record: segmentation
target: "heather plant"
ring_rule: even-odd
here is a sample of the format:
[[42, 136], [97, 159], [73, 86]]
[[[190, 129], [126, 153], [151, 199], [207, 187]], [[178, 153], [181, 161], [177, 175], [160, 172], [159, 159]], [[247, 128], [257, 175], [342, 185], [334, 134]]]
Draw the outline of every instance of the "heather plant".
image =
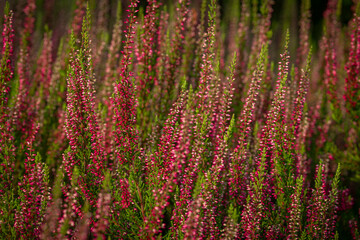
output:
[[9, 236], [15, 237], [15, 232], [12, 226], [14, 223], [14, 212], [16, 205], [15, 195], [16, 193], [14, 179], [15, 157], [15, 147], [13, 143], [14, 139], [10, 132], [11, 130], [11, 123], [9, 103], [10, 93], [10, 86], [14, 76], [13, 59], [13, 44], [14, 40], [13, 17], [13, 13], [9, 8], [8, 3], [5, 8], [4, 15], [2, 38], [1, 66], [0, 71], [1, 96], [0, 117], [0, 153], [0, 159], [1, 163], [0, 167], [1, 177], [1, 189], [0, 193], [1, 203], [1, 213], [2, 237]]
[[[359, 239], [360, 192], [356, 186], [360, 175], [359, 75], [360, 1], [344, 1], [330, 0], [324, 4], [324, 13], [317, 9], [315, 1], [301, 0], [299, 12], [279, 20], [278, 16], [291, 8], [277, 0], [180, 1], [140, 0], [122, 1], [41, 1], [27, 0], [22, 4], [18, 1], [0, 2], [4, 9], [1, 19], [0, 86], [0, 239]], [[322, 23], [315, 21], [319, 13], [322, 17]], [[324, 29], [315, 35], [313, 29]]]
[[106, 158], [102, 143], [103, 143], [98, 122], [98, 115], [95, 108], [94, 95], [95, 91], [93, 87], [94, 79], [89, 36], [90, 16], [88, 11], [86, 18], [84, 18], [81, 35], [82, 35], [80, 46], [76, 47], [76, 41], [72, 35], [70, 44], [71, 48], [67, 79], [67, 106], [65, 130], [69, 141], [69, 147], [67, 152], [63, 156], [63, 167], [70, 182], [76, 165], [79, 171], [78, 182], [82, 195], [83, 200], [87, 200], [91, 206], [95, 208], [98, 188], [103, 179], [103, 175], [104, 161]]

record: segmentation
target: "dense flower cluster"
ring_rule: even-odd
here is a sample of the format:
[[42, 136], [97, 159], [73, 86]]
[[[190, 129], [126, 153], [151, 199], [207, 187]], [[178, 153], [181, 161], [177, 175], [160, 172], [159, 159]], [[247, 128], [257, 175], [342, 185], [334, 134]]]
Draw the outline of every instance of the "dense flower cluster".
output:
[[[329, 0], [323, 13], [324, 31], [318, 37], [312, 33], [312, 8], [310, 0], [302, 0], [298, 16], [284, 13], [280, 21], [276, 16], [279, 4], [273, 0], [221, 1], [212, 0], [190, 1], [130, 0], [124, 7], [121, 1], [43, 1], [27, 0], [21, 5], [14, 1], [5, 4], [2, 24], [0, 65], [0, 239], [359, 239], [359, 191], [356, 187], [360, 179], [360, 2], [354, 1], [352, 20], [347, 23], [341, 15], [348, 6], [337, 0]], [[289, 11], [296, 6], [289, 0], [282, 11]]]

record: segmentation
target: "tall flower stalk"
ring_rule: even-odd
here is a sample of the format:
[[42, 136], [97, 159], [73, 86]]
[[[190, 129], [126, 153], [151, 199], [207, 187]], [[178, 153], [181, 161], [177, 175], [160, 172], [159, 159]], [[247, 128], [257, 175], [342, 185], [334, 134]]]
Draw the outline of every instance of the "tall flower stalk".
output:
[[83, 199], [88, 201], [92, 207], [96, 207], [96, 202], [98, 191], [104, 175], [103, 170], [104, 166], [103, 162], [106, 158], [102, 143], [102, 136], [99, 130], [98, 115], [95, 108], [95, 95], [94, 84], [95, 80], [93, 72], [89, 34], [90, 22], [90, 14], [88, 9], [87, 15], [83, 22], [81, 43], [79, 47], [76, 46], [76, 41], [73, 34], [71, 40], [71, 50], [67, 76], [67, 105], [65, 129], [69, 144], [68, 150], [63, 156], [63, 167], [68, 178], [71, 182], [75, 165], [78, 168], [81, 174], [78, 179], [79, 186]]
[[0, 236], [3, 237], [9, 236], [14, 223], [13, 213], [14, 211], [14, 203], [13, 198], [16, 193], [14, 180], [15, 166], [15, 151], [14, 138], [11, 133], [12, 125], [10, 114], [9, 100], [10, 96], [10, 85], [14, 75], [14, 49], [13, 12], [9, 9], [9, 5], [7, 2], [4, 12], [4, 22], [2, 32], [2, 43], [0, 63], [0, 174], [0, 185], [2, 186], [0, 192], [0, 224], [2, 229], [6, 229]]

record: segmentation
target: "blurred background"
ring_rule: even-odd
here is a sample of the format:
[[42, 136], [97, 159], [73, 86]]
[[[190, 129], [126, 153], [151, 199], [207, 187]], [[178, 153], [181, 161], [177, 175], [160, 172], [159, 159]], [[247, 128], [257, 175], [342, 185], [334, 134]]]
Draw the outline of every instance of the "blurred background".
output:
[[[47, 29], [51, 30], [53, 34], [54, 47], [59, 44], [59, 40], [63, 35], [67, 33], [68, 26], [71, 21], [76, 4], [76, 0], [36, 0], [36, 13], [34, 41], [34, 47], [37, 48], [36, 43], [40, 44], [40, 40]], [[274, 0], [273, 11], [271, 22], [272, 36], [271, 40], [270, 53], [272, 60], [277, 61], [279, 53], [283, 42], [285, 30], [289, 27], [290, 35], [290, 55], [294, 56], [298, 44], [297, 40], [299, 15], [301, 0]], [[328, 0], [311, 0], [311, 33], [310, 40], [316, 52], [318, 44], [323, 31], [323, 14], [327, 5]], [[241, 0], [218, 0], [221, 21], [221, 25], [224, 30], [229, 27], [231, 22], [237, 22], [240, 16], [241, 10]], [[110, 30], [115, 22], [118, 3], [121, 4], [123, 14], [129, 4], [129, 0], [89, 0], [88, 2], [91, 9], [96, 11], [101, 6], [109, 6], [107, 10], [106, 29]], [[16, 33], [19, 33], [24, 6], [26, 5], [26, 0], [9, 0], [11, 9], [14, 10], [14, 25]], [[343, 26], [347, 26], [352, 14], [351, 8], [352, 4], [352, 0], [342, 0], [338, 2], [341, 4], [341, 14], [339, 14], [340, 21]], [[175, 0], [163, 0], [163, 4], [174, 11], [176, 2]], [[190, 4], [192, 8], [200, 9], [202, 0], [191, 0]], [[0, 0], [0, 12], [3, 12], [6, 0]], [[140, 8], [145, 9], [147, 2], [146, 0], [140, 0]], [[259, 7], [262, 1], [258, 0]], [[20, 34], [16, 34], [17, 38]]]

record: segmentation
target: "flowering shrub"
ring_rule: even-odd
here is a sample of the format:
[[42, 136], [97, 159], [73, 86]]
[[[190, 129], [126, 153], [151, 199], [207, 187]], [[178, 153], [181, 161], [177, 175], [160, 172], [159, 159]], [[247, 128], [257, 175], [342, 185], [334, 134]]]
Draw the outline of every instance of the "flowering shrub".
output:
[[[302, 0], [298, 24], [296, 15], [285, 17], [281, 23], [274, 15], [291, 10], [291, 2], [278, 11], [277, 0], [249, 0], [224, 2], [179, 0], [174, 3], [154, 0], [143, 1], [131, 0], [128, 6], [109, 1], [79, 0], [69, 5], [54, 1], [27, 0], [25, 4], [6, 3], [3, 10], [0, 61], [0, 239], [359, 239], [360, 190], [356, 187], [360, 180], [360, 1], [354, 1], [351, 10], [345, 1], [329, 0], [323, 13], [323, 32], [319, 39], [312, 33], [311, 0]], [[341, 15], [352, 11], [352, 17], [346, 22]], [[56, 18], [56, 10], [70, 13]]]

